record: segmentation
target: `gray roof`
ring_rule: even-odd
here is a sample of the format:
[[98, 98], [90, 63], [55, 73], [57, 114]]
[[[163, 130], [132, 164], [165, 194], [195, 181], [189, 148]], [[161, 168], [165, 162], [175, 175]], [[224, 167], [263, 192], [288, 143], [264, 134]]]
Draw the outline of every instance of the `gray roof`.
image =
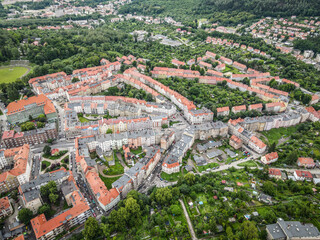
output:
[[302, 222], [294, 221], [284, 221], [283, 219], [279, 218], [276, 224], [267, 225], [266, 227], [268, 232], [270, 233], [273, 239], [277, 239], [286, 238], [290, 239], [295, 238], [310, 238], [319, 239], [320, 237], [320, 233], [318, 229], [312, 224], [311, 223], [305, 224], [300, 223]]
[[207, 157], [209, 158], [213, 158], [223, 154], [223, 152], [219, 149], [215, 150], [212, 151], [207, 153]]
[[195, 155], [194, 156], [194, 160], [198, 166], [202, 166], [207, 164], [207, 163], [206, 159], [201, 156]]

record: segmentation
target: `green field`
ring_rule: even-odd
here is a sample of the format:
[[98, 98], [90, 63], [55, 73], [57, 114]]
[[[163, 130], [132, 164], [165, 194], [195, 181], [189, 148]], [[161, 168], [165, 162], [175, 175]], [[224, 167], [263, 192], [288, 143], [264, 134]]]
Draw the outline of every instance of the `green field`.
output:
[[24, 67], [6, 67], [8, 68], [4, 68], [0, 69], [0, 83], [8, 83], [16, 81], [19, 78], [24, 74], [26, 73], [28, 69]]

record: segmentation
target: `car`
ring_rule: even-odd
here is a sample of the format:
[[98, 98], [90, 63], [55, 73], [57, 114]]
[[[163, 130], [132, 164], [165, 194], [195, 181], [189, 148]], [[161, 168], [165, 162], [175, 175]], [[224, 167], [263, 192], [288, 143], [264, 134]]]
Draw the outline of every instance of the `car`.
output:
[[19, 206], [18, 209], [19, 210], [23, 207], [21, 206]]

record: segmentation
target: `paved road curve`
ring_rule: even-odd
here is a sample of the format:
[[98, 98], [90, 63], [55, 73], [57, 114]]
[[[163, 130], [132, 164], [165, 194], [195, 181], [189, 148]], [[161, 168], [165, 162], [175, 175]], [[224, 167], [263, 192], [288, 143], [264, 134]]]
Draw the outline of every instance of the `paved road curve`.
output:
[[193, 240], [197, 240], [196, 234], [195, 233], [190, 219], [187, 211], [183, 201], [180, 198], [179, 200], [182, 206], [184, 212], [185, 218], [186, 216], [187, 221], [191, 236]]

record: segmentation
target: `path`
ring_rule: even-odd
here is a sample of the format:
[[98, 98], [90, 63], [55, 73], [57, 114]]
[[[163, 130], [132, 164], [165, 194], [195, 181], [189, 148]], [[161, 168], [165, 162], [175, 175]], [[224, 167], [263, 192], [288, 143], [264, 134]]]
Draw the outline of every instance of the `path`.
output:
[[121, 164], [125, 169], [128, 168], [126, 164], [124, 162], [122, 158], [122, 156], [120, 152], [116, 152], [116, 154], [118, 158], [119, 159]]
[[276, 144], [277, 147], [282, 144], [288, 141], [289, 139], [290, 141], [290, 137], [286, 137], [288, 138], [280, 138], [278, 141], [277, 146]]
[[100, 174], [105, 177], [108, 178], [120, 177], [124, 175], [123, 174], [113, 175], [107, 175], [103, 173], [103, 170], [107, 168], [106, 167], [105, 165], [101, 166], [98, 164], [98, 168], [99, 174]]
[[190, 219], [187, 211], [183, 201], [180, 198], [179, 200], [182, 206], [184, 213], [185, 216], [187, 221], [190, 232], [192, 239], [196, 240], [197, 238], [195, 233]]

